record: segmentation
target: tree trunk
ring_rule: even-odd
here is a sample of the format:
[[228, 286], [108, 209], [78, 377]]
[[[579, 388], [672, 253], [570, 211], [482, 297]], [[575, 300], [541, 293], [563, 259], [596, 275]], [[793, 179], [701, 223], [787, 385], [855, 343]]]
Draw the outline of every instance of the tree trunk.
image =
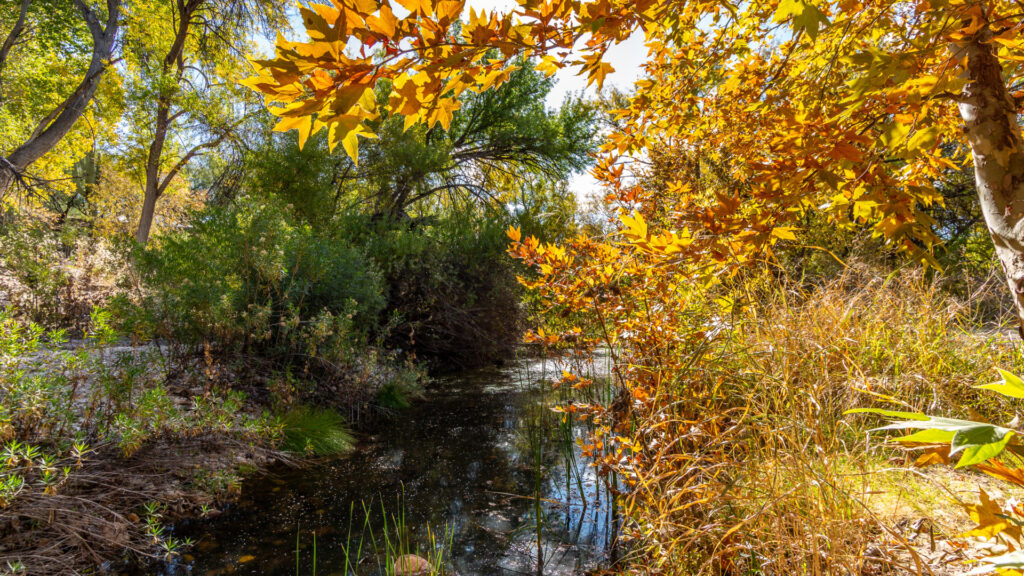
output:
[[966, 59], [963, 75], [968, 82], [958, 104], [973, 157], [976, 185], [982, 210], [995, 247], [995, 252], [1002, 266], [1017, 309], [1019, 328], [1024, 336], [1024, 148], [1015, 104], [1007, 89], [1000, 64], [993, 51], [993, 45], [989, 40], [991, 33], [986, 26], [972, 38], [959, 46], [961, 59]]
[[69, 131], [85, 111], [97, 88], [101, 77], [110, 62], [119, 25], [121, 0], [107, 0], [108, 16], [105, 28], [100, 22], [96, 14], [81, 0], [75, 0], [75, 4], [78, 8], [89, 29], [93, 39], [93, 49], [90, 64], [85, 76], [76, 89], [62, 104], [53, 121], [44, 126], [10, 154], [0, 166], [0, 170], [9, 173], [6, 177], [0, 178], [0, 198], [4, 197], [11, 184], [15, 180], [14, 175], [22, 172], [30, 165], [52, 149]]
[[[136, 234], [136, 241], [141, 244], [147, 244], [150, 235], [157, 201], [176, 174], [191, 157], [194, 153], [187, 154], [168, 174], [161, 178], [160, 168], [168, 131], [173, 121], [171, 110], [176, 86], [168, 87], [162, 81], [161, 93], [157, 96], [154, 126], [154, 136], [148, 151], [143, 206]], [[174, 84], [180, 83], [185, 70], [184, 49], [194, 14], [203, 4], [205, 0], [175, 0], [176, 22], [175, 38], [163, 60], [161, 71], [163, 75], [173, 74]]]
[[158, 197], [155, 189], [151, 191], [149, 185], [146, 188], [139, 224], [136, 235], [136, 241], [142, 244], [147, 243], [149, 238], [154, 217], [156, 204]]
[[157, 109], [155, 122], [154, 137], [149, 148], [146, 167], [146, 177], [143, 206], [136, 234], [136, 241], [141, 244], [146, 244], [149, 238], [154, 217], [156, 204], [162, 191], [160, 175], [160, 166], [167, 134], [170, 123], [170, 106], [168, 98], [160, 96], [157, 101]]

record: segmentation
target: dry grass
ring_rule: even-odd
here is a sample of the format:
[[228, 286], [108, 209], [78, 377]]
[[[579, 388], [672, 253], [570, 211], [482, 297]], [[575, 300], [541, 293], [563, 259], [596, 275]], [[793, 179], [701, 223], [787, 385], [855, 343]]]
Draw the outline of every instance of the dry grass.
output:
[[151, 443], [128, 459], [121, 459], [113, 445], [85, 462], [83, 468], [75, 472], [59, 493], [31, 492], [0, 513], [0, 575], [10, 566], [23, 566], [23, 574], [40, 575], [94, 574], [99, 566], [145, 566], [154, 561], [167, 559], [168, 552], [156, 545], [158, 539], [147, 531], [146, 506], [159, 506], [161, 525], [188, 516], [201, 516], [206, 506], [214, 506], [221, 497], [230, 498], [233, 494], [214, 494], [211, 488], [197, 484], [200, 477], [217, 475], [236, 476], [239, 468], [258, 468], [272, 461], [288, 461], [287, 455], [243, 440], [215, 434], [197, 437]]
[[635, 413], [635, 433], [651, 450], [639, 455], [630, 471], [639, 483], [627, 501], [636, 524], [636, 572], [651, 574], [957, 574], [964, 570], [959, 561], [973, 554], [969, 546], [952, 537], [968, 528], [969, 519], [957, 502], [976, 500], [978, 477], [936, 468], [912, 469], [908, 456], [883, 444], [885, 438], [865, 432], [878, 421], [842, 413], [853, 407], [873, 406], [962, 416], [974, 410], [999, 423], [1011, 419], [1014, 406], [977, 393], [971, 386], [993, 378], [993, 367], [1021, 372], [1021, 356], [1005, 332], [983, 324], [978, 300], [1003, 289], [995, 282], [981, 285], [970, 301], [953, 299], [917, 274], [882, 276], [860, 268], [808, 291], [774, 279], [747, 281], [739, 291], [731, 320], [692, 370], [665, 389], [650, 410]]

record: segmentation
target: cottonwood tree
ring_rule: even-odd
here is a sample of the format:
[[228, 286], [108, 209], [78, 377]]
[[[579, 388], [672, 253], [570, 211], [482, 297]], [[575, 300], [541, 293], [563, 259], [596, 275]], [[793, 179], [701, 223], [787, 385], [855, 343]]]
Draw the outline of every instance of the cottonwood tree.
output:
[[158, 201], [194, 159], [217, 148], [231, 138], [248, 113], [245, 95], [237, 90], [237, 81], [246, 70], [245, 56], [251, 51], [253, 36], [270, 25], [279, 24], [284, 12], [282, 0], [160, 0], [148, 1], [138, 0], [131, 5], [126, 25], [125, 58], [129, 79], [129, 124], [134, 130], [122, 147], [129, 163], [141, 167], [143, 186], [143, 200], [135, 237], [140, 244], [148, 242]]
[[[642, 32], [648, 49], [647, 78], [638, 82], [629, 106], [618, 112], [625, 128], [608, 139], [605, 158], [596, 170], [614, 194], [642, 210], [645, 198], [620, 160], [656, 147], [671, 146], [684, 153], [728, 157], [728, 186], [696, 190], [682, 171], [674, 192], [682, 216], [655, 224], [677, 234], [670, 251], [708, 260], [740, 262], [778, 241], [795, 237], [792, 224], [800, 212], [817, 209], [838, 225], [869, 222], [877, 233], [925, 259], [936, 240], [923, 209], [940, 200], [934, 184], [943, 171], [972, 156], [981, 208], [1021, 316], [1024, 312], [1024, 164], [1015, 91], [1020, 77], [1022, 12], [1016, 3], [951, 0], [867, 0], [727, 2], [529, 0], [507, 16], [463, 10], [463, 2], [341, 0], [303, 10], [308, 42], [278, 41], [276, 58], [258, 62], [261, 72], [247, 83], [278, 104], [279, 128], [299, 130], [301, 139], [323, 128], [353, 156], [358, 137], [371, 134], [366, 124], [383, 111], [405, 116], [408, 122], [447, 126], [462, 91], [484, 91], [508, 79], [508, 61], [516, 55], [534, 55], [542, 72], [572, 65], [599, 85], [612, 68], [602, 57], [609, 46]], [[369, 94], [383, 78], [394, 83], [391, 99], [380, 106]], [[962, 155], [952, 158], [942, 152], [946, 143], [961, 143]], [[349, 41], [359, 41], [362, 51], [344, 52]], [[466, 21], [457, 34], [451, 26], [459, 17]], [[504, 56], [496, 60], [484, 57], [495, 48]], [[578, 42], [584, 47], [579, 57], [569, 52]]]
[[571, 174], [585, 169], [595, 148], [596, 110], [577, 99], [568, 98], [558, 110], [549, 110], [544, 101], [554, 82], [531, 69], [523, 68], [512, 72], [508, 81], [497, 89], [478, 94], [463, 93], [448, 128], [419, 126], [406, 128], [404, 117], [386, 114], [368, 125], [378, 137], [361, 147], [358, 164], [345, 171], [341, 186], [354, 184], [362, 190], [362, 196], [372, 202], [376, 213], [388, 217], [405, 217], [412, 208], [428, 206], [432, 203], [468, 200], [483, 206], [499, 206], [511, 200], [506, 193], [520, 187], [517, 181], [552, 182], [567, 179]]
[[[85, 0], [75, 0], [71, 3], [42, 0], [23, 0], [3, 9], [4, 23], [11, 22], [0, 46], [0, 111], [5, 122], [17, 122], [16, 117], [28, 110], [37, 110], [43, 116], [32, 119], [34, 126], [25, 134], [19, 132], [12, 136], [9, 149], [0, 152], [0, 200], [4, 197], [13, 183], [24, 176], [26, 169], [56, 147], [86, 112], [100, 84], [101, 79], [111, 66], [119, 30], [122, 0], [107, 0], [103, 9]], [[23, 94], [14, 99], [10, 93], [11, 88], [5, 80], [11, 76], [10, 64], [16, 60], [19, 65], [32, 58], [19, 58], [18, 52], [34, 53], [48, 64], [76, 60], [73, 54], [67, 58], [60, 54], [60, 46], [76, 45], [76, 38], [58, 37], [56, 33], [68, 33], [67, 22], [72, 17], [80, 18], [91, 40], [91, 51], [83, 70], [73, 72], [78, 81], [70, 84], [70, 92], [61, 91], [59, 98], [54, 101], [45, 94]], [[34, 73], [60, 73], [41, 65], [35, 68]], [[58, 76], [49, 79], [67, 85], [66, 78]], [[11, 113], [10, 108], [20, 109]]]

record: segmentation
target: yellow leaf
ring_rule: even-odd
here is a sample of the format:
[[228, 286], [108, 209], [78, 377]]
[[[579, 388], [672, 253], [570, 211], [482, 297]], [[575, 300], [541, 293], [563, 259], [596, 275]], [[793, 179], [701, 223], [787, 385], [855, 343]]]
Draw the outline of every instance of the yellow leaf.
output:
[[389, 5], [383, 3], [377, 15], [372, 15], [366, 18], [367, 27], [372, 31], [392, 38], [395, 34], [398, 21]]
[[416, 14], [418, 13], [424, 16], [429, 17], [433, 16], [433, 6], [430, 0], [398, 0], [399, 3], [411, 13]]
[[777, 227], [772, 230], [771, 235], [781, 240], [797, 240], [796, 236], [793, 231], [797, 229], [793, 227]]
[[298, 141], [300, 149], [302, 149], [310, 135], [314, 133], [313, 126], [313, 117], [308, 115], [307, 116], [291, 117], [282, 118], [274, 127], [272, 131], [285, 132], [293, 129], [298, 130]]
[[948, 445], [928, 450], [916, 459], [913, 465], [920, 468], [938, 464], [949, 464], [950, 460], [949, 456], [950, 448]]
[[998, 460], [992, 460], [987, 463], [976, 464], [975, 466], [978, 470], [997, 478], [1020, 486], [1024, 486], [1024, 468], [1011, 469]]
[[355, 127], [340, 137], [340, 141], [348, 156], [352, 159], [354, 163], [358, 165], [358, 137], [361, 136], [365, 138], [377, 138], [377, 135], [367, 129], [361, 124], [357, 124]]
[[934, 126], [929, 126], [916, 130], [909, 140], [907, 146], [911, 152], [932, 148], [936, 142], [938, 135], [938, 129]]
[[461, 0], [441, 0], [435, 5], [438, 18], [453, 21], [457, 19], [462, 12], [465, 2]]
[[550, 77], [555, 74], [558, 69], [562, 66], [554, 56], [550, 55], [545, 55], [535, 67], [535, 69], [545, 74], [545, 76]]
[[1021, 534], [1021, 529], [1009, 520], [998, 502], [992, 500], [984, 490], [979, 488], [980, 503], [965, 505], [970, 515], [971, 519], [977, 523], [977, 527], [962, 534], [961, 537], [976, 537], [991, 538], [1003, 533], [1013, 537], [1019, 539]]
[[641, 239], [646, 239], [648, 230], [647, 225], [641, 214], [636, 211], [633, 216], [625, 215], [619, 217], [626, 228], [625, 234], [634, 238]]

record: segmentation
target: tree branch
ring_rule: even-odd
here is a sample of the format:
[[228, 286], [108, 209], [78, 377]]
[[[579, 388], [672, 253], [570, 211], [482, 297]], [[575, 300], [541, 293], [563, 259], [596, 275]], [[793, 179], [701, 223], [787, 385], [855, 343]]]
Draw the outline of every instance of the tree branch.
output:
[[215, 139], [196, 146], [191, 149], [181, 158], [177, 161], [160, 182], [157, 189], [157, 193], [158, 197], [162, 195], [173, 179], [192, 159], [201, 154], [205, 150], [213, 148], [217, 146], [228, 136], [229, 132], [226, 130]]
[[0, 45], [0, 102], [3, 101], [2, 87], [3, 83], [2, 75], [7, 63], [7, 59], [12, 48], [18, 43], [18, 39], [25, 29], [25, 22], [30, 0], [22, 0], [18, 19], [2, 45]]

